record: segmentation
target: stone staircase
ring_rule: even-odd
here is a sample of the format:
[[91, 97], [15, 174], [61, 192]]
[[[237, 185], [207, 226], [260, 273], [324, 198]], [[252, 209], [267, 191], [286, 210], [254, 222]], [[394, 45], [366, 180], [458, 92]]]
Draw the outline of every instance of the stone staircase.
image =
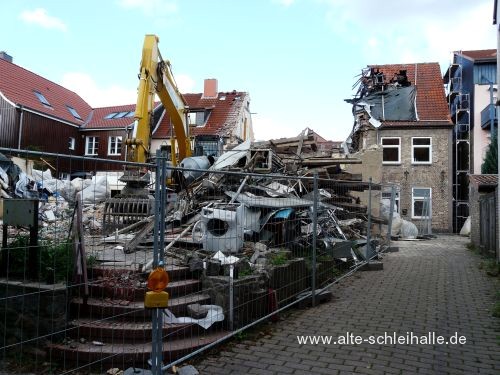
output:
[[[148, 276], [126, 269], [93, 268], [90, 272], [89, 296], [86, 300], [81, 296], [75, 296], [70, 303], [70, 318], [65, 339], [61, 342], [49, 344], [47, 357], [67, 368], [79, 368], [88, 366], [125, 369], [129, 367], [149, 368], [147, 362], [150, 358], [152, 334], [151, 329], [151, 310], [144, 308], [145, 281]], [[228, 332], [223, 329], [224, 321], [213, 325], [207, 330], [195, 324], [163, 324], [163, 362], [168, 363], [221, 338]], [[210, 304], [210, 297], [201, 292], [201, 281], [192, 277], [188, 267], [171, 265], [166, 267], [170, 280], [167, 289], [170, 297], [168, 309], [176, 316], [187, 316], [187, 306], [193, 303]]]

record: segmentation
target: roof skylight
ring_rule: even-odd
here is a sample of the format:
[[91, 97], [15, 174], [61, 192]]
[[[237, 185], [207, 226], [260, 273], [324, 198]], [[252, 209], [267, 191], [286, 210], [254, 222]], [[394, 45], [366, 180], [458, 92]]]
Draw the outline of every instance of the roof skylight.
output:
[[34, 91], [34, 93], [37, 97], [38, 99], [43, 105], [48, 107], [52, 107], [52, 106], [44, 96], [43, 94], [38, 91]]
[[73, 107], [66, 105], [66, 106], [71, 114], [77, 119], [80, 120], [82, 120], [81, 116], [78, 113]]

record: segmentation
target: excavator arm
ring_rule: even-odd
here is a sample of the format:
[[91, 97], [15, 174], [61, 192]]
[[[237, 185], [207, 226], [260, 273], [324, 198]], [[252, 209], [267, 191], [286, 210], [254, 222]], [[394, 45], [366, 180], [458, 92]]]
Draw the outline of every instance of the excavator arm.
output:
[[[124, 140], [127, 146], [127, 160], [140, 163], [148, 162], [151, 155], [151, 141], [155, 96], [158, 95], [168, 114], [175, 132], [175, 138], [171, 137], [171, 150], [172, 164], [177, 167], [175, 140], [177, 139], [180, 162], [191, 155], [189, 133], [186, 119], [188, 108], [184, 99], [177, 87], [171, 71], [169, 62], [163, 60], [158, 49], [158, 37], [154, 35], [145, 35], [139, 77], [138, 94], [135, 115], [136, 122], [133, 136]], [[103, 228], [105, 232], [129, 225], [152, 215], [155, 200], [149, 193], [148, 185], [150, 181], [149, 174], [130, 166], [119, 180], [125, 182], [125, 186], [117, 196], [106, 200], [103, 221]]]
[[[186, 118], [188, 108], [185, 101], [176, 84], [171, 69], [170, 62], [162, 59], [158, 46], [159, 38], [155, 35], [145, 35], [139, 77], [138, 93], [135, 116], [137, 122], [134, 136], [126, 141], [131, 147], [130, 161], [141, 162], [146, 162], [150, 153], [151, 134], [155, 95], [158, 96], [170, 117], [179, 151], [179, 161], [191, 155], [191, 151], [189, 135], [189, 129]], [[175, 141], [172, 137], [172, 159], [174, 166], [178, 164], [175, 153]]]

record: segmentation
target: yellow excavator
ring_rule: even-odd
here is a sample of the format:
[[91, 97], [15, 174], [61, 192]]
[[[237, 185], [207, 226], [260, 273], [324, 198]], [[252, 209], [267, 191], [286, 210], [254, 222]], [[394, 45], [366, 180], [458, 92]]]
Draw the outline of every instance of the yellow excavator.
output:
[[[188, 107], [175, 82], [171, 69], [170, 61], [162, 59], [158, 46], [159, 38], [155, 35], [146, 35], [143, 46], [139, 77], [138, 94], [135, 115], [136, 120], [132, 136], [124, 140], [127, 147], [127, 161], [142, 163], [150, 162], [151, 156], [151, 139], [154, 117], [155, 96], [158, 96], [169, 116], [176, 136], [171, 138], [171, 150], [170, 154], [172, 165], [177, 166], [179, 161], [191, 156], [192, 152], [189, 135], [189, 127], [187, 119]], [[104, 224], [104, 231], [129, 225], [151, 215], [154, 207], [154, 199], [149, 193], [150, 173], [136, 168], [128, 168], [120, 180], [126, 183], [119, 195], [105, 201]], [[178, 157], [175, 153], [178, 148]]]

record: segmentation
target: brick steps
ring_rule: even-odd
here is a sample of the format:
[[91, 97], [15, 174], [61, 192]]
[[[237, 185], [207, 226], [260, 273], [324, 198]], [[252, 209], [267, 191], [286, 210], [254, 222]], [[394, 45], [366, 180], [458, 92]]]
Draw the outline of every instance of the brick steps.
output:
[[[140, 288], [132, 286], [121, 286], [119, 280], [100, 279], [92, 282], [89, 286], [89, 293], [92, 298], [103, 298], [120, 299], [132, 301], [143, 301], [146, 290], [145, 286]], [[201, 284], [199, 280], [191, 279], [186, 279], [188, 280], [175, 281], [170, 282], [166, 290], [169, 294], [170, 297], [182, 296], [198, 292], [201, 288]]]
[[[147, 279], [148, 273], [142, 273], [138, 272], [135, 268], [125, 267], [118, 268], [102, 266], [89, 269], [88, 274], [89, 279], [94, 279], [110, 277], [117, 277], [122, 275], [131, 274], [138, 274], [143, 276], [144, 280]], [[190, 270], [189, 272], [189, 267], [184, 266], [170, 265], [166, 265], [165, 268], [171, 280], [175, 280], [189, 278]]]
[[[94, 363], [99, 367], [109, 368], [111, 367], [126, 368], [132, 366], [140, 367], [145, 366], [150, 358], [152, 347], [151, 341], [138, 344], [109, 344], [104, 342], [103, 345], [95, 345], [91, 342], [83, 343], [74, 343], [74, 348], [66, 344], [50, 344], [48, 348], [49, 354], [52, 359], [62, 362], [66, 364], [70, 363], [78, 367], [83, 366], [87, 367]], [[224, 337], [225, 332], [208, 333], [189, 338], [170, 340], [163, 340], [163, 362], [168, 363], [185, 355], [193, 351], [202, 346], [206, 345]]]
[[[118, 317], [126, 320], [151, 319], [151, 310], [145, 309], [143, 301], [116, 300], [106, 299], [88, 298], [86, 306], [84, 303], [83, 298], [79, 297], [72, 300], [70, 306], [70, 310], [73, 317], [91, 317], [95, 319], [102, 319], [105, 317]], [[195, 303], [204, 304], [208, 304], [210, 300], [209, 295], [199, 294], [195, 294], [182, 297], [173, 298], [169, 300], [168, 308], [175, 316], [185, 316], [187, 312], [187, 305]]]
[[[101, 369], [113, 367], [124, 368], [132, 366], [149, 368], [147, 362], [150, 358], [152, 344], [151, 319], [152, 310], [144, 308], [145, 283], [147, 275], [126, 267], [114, 268], [99, 267], [89, 270], [89, 296], [85, 302], [82, 295], [74, 297], [70, 303], [70, 316], [71, 320], [68, 324], [66, 339], [63, 343], [55, 342], [48, 345], [47, 350], [51, 359], [60, 362], [66, 368], [101, 367]], [[162, 332], [163, 340], [163, 362], [168, 363], [224, 336], [224, 322], [218, 322], [206, 330], [195, 324], [164, 324]], [[193, 279], [188, 267], [170, 265], [166, 267], [170, 280], [167, 289], [170, 295], [168, 309], [177, 317], [187, 316], [187, 306], [194, 303], [210, 304], [210, 297], [200, 292], [201, 284], [199, 280]]]
[[[81, 319], [76, 319], [69, 323], [68, 335], [73, 338], [84, 338], [88, 341], [115, 342], [126, 343], [144, 342], [152, 339], [151, 321], [134, 322], [111, 320], [107, 319], [103, 320]], [[167, 340], [171, 340], [175, 338], [181, 338], [192, 337], [198, 335], [203, 335], [211, 331], [222, 331], [222, 323], [215, 323], [207, 330], [196, 324], [172, 324], [164, 323], [162, 336]]]

